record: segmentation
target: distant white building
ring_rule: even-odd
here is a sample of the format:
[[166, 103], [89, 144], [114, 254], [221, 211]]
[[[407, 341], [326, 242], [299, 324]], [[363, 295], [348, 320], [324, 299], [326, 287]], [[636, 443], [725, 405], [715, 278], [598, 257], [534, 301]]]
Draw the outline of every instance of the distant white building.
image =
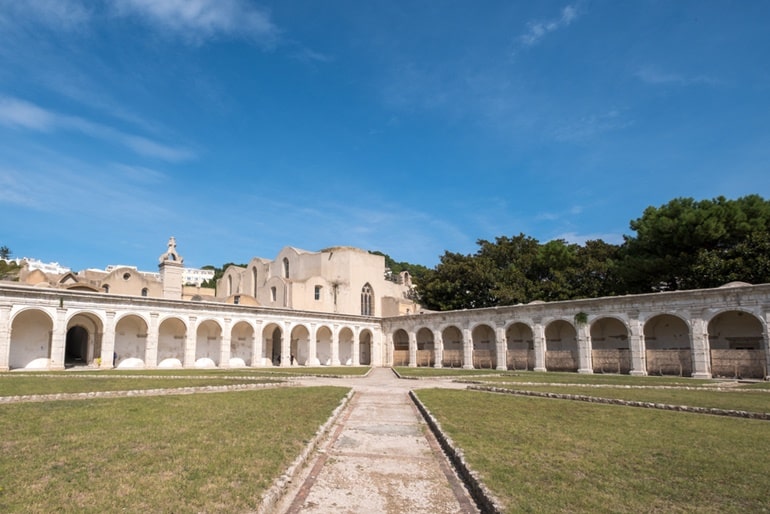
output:
[[29, 271], [39, 270], [47, 274], [61, 275], [72, 271], [70, 268], [62, 266], [57, 262], [45, 263], [37, 259], [24, 257], [20, 259], [12, 259], [8, 262], [14, 262], [21, 267], [26, 262]]
[[204, 281], [213, 279], [215, 274], [214, 270], [207, 269], [187, 268], [183, 268], [182, 275], [183, 284], [187, 285], [192, 284], [198, 286], [200, 286]]

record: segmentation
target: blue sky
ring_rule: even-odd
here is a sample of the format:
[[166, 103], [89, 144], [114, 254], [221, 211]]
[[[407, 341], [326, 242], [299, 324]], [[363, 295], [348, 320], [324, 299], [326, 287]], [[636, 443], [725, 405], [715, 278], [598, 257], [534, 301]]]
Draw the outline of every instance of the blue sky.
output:
[[79, 269], [125, 263], [152, 271], [172, 234], [188, 266], [246, 261], [255, 256], [272, 258], [287, 244], [312, 251], [339, 244], [383, 251], [397, 260], [434, 266], [445, 251], [475, 253], [477, 240], [524, 233], [544, 242], [559, 237], [576, 243], [598, 238], [618, 244], [647, 206], [659, 206], [676, 197], [733, 198], [755, 193], [770, 198], [770, 2], [652, 1], [387, 1], [115, 0], [0, 0], [0, 242], [18, 257], [29, 256]]

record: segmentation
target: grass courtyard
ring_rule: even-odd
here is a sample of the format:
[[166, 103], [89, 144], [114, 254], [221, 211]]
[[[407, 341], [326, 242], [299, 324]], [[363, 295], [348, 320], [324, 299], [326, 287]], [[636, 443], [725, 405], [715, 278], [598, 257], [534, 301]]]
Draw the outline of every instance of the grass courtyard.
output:
[[[207, 394], [0, 404], [0, 512], [253, 512], [269, 485], [293, 461], [349, 390], [344, 387], [281, 387], [261, 390]], [[465, 390], [422, 389], [417, 393], [489, 488], [511, 512], [770, 512], [770, 461], [770, 422]], [[464, 372], [460, 370], [428, 370], [440, 376], [509, 388], [769, 412], [770, 391], [764, 383], [737, 385], [728, 390], [714, 389], [715, 381], [696, 381], [674, 377], [642, 377], [540, 373]], [[287, 371], [239, 370], [64, 373], [15, 373], [0, 375], [0, 396], [105, 390], [166, 388], [257, 383], [281, 380], [291, 373], [342, 376], [345, 368], [300, 368]], [[420, 375], [425, 370], [400, 368], [400, 373]], [[356, 374], [364, 374], [369, 368], [358, 368]]]

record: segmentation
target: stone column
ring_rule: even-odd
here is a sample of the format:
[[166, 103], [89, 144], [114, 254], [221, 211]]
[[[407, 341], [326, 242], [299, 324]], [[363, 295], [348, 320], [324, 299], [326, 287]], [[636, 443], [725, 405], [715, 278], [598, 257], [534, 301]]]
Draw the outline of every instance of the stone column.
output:
[[158, 362], [159, 329], [158, 319], [159, 321], [159, 313], [151, 311], [149, 325], [147, 328], [147, 333], [145, 355], [145, 363], [147, 368], [157, 368]]
[[533, 344], [535, 356], [535, 362], [534, 371], [544, 372], [547, 371], [545, 361], [546, 347], [546, 343], [544, 331], [544, 327], [539, 320], [534, 322], [532, 329], [533, 337]]
[[0, 371], [9, 371], [10, 367], [9, 363], [10, 357], [10, 339], [11, 335], [10, 318], [11, 305], [2, 305], [0, 308]]
[[394, 351], [393, 353], [394, 346], [393, 337], [391, 332], [385, 333], [385, 349], [384, 347], [385, 358], [384, 365], [387, 366], [392, 367], [394, 363], [393, 362]]
[[285, 321], [285, 326], [284, 330], [282, 334], [281, 343], [281, 356], [280, 367], [291, 367], [291, 335], [292, 321]]
[[353, 345], [352, 354], [352, 366], [360, 366], [360, 360], [360, 327], [355, 326], [354, 329]]
[[115, 349], [116, 330], [115, 311], [107, 311], [102, 341], [101, 363], [100, 366], [101, 369], [112, 369]]
[[592, 357], [592, 347], [590, 333], [590, 326], [586, 323], [578, 323], [576, 329], [577, 333], [578, 365], [579, 363], [578, 373], [587, 374], [593, 374]]
[[225, 369], [230, 367], [231, 348], [232, 332], [231, 334], [232, 326], [232, 319], [227, 316], [224, 320], [224, 325], [222, 331], [222, 335], [220, 349], [219, 367]]
[[196, 356], [197, 332], [197, 327], [196, 325], [197, 317], [193, 316], [190, 316], [187, 324], [183, 368], [192, 368], [195, 366]]
[[309, 366], [319, 366], [320, 364], [319, 360], [317, 356], [317, 323], [311, 323], [310, 327], [308, 345], [308, 362], [307, 360]]
[[693, 368], [692, 378], [707, 379], [712, 378], [710, 367], [710, 347], [708, 339], [708, 331], [706, 322], [700, 317], [692, 318], [691, 325], [691, 345]]
[[409, 343], [409, 362], [408, 367], [417, 367], [417, 349], [418, 347], [416, 337], [416, 333], [410, 330], [408, 333]]
[[763, 334], [762, 348], [765, 354], [765, 380], [770, 380], [770, 310], [765, 312], [764, 316], [765, 320]]
[[49, 370], [65, 370], [64, 363], [67, 327], [66, 324], [66, 316], [67, 310], [64, 308], [57, 308], [56, 315], [53, 325], [51, 337], [51, 350]]
[[507, 371], [507, 343], [505, 331], [503, 324], [499, 323], [495, 330], [496, 338], [496, 358], [497, 364], [496, 369], [502, 371]]
[[434, 343], [435, 359], [434, 368], [442, 368], [443, 364], [444, 344], [442, 335], [440, 331], [436, 330], [434, 333]]
[[646, 359], [646, 352], [643, 329], [643, 325], [638, 318], [638, 313], [633, 313], [629, 320], [629, 328], [630, 332], [629, 339], [629, 345], [631, 356], [631, 366], [630, 375], [635, 376], [647, 376]]
[[263, 347], [264, 343], [263, 338], [263, 329], [261, 321], [256, 321], [253, 327], [254, 329], [254, 334], [252, 350], [252, 354], [251, 367], [260, 367], [264, 366], [263, 357]]
[[339, 324], [334, 324], [331, 344], [332, 348], [332, 366], [340, 366], [339, 351], [339, 336], [340, 328]]
[[462, 330], [463, 340], [463, 369], [474, 369], [473, 360], [473, 345], [472, 334], [470, 330], [466, 328]]

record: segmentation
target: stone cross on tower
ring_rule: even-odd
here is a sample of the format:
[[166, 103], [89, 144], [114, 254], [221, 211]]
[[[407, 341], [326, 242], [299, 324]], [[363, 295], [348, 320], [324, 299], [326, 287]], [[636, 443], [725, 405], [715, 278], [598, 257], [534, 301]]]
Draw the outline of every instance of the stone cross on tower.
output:
[[182, 299], [182, 282], [183, 258], [176, 252], [176, 242], [173, 236], [168, 240], [168, 248], [166, 252], [159, 257], [159, 269], [162, 285], [163, 297], [169, 299]]

